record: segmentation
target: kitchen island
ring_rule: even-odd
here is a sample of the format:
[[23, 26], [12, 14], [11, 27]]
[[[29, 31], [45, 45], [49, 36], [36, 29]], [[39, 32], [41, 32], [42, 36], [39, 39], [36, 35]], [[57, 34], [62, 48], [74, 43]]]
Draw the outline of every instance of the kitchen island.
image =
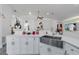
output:
[[79, 32], [77, 31], [73, 31], [71, 32], [68, 31], [64, 32], [64, 34], [62, 38], [62, 39], [64, 42], [64, 47], [66, 54], [73, 55], [79, 55]]
[[7, 54], [13, 55], [17, 55], [22, 54], [20, 55], [25, 54], [25, 55], [30, 54], [39, 54], [39, 41], [40, 43], [39, 39], [40, 35], [9, 35], [8, 37], [7, 35], [6, 43], [7, 41], [7, 46], [6, 51], [7, 49]]
[[[57, 50], [58, 49], [60, 50], [58, 51], [62, 51], [62, 49], [60, 48], [56, 48], [58, 47], [52, 46], [55, 44], [50, 45], [50, 44], [47, 44], [44, 43], [42, 42], [50, 39], [46, 37], [47, 39], [43, 40], [40, 38], [45, 36], [43, 35], [9, 35], [8, 37], [7, 35], [6, 43], [7, 41], [7, 46], [6, 51], [7, 49], [7, 54], [12, 55], [17, 55], [22, 54], [20, 55], [25, 55], [32, 54], [30, 55], [35, 54], [33, 55], [38, 54], [39, 55], [40, 54], [45, 54], [45, 52], [43, 53], [44, 52], [41, 53], [41, 51], [44, 51], [42, 49], [44, 48], [45, 50], [45, 47], [47, 51], [51, 50], [50, 49], [50, 48], [47, 48], [46, 47], [46, 44], [47, 45], [48, 45], [48, 47], [50, 46], [52, 49], [53, 49], [53, 48]], [[58, 37], [54, 37], [54, 39], [61, 39], [61, 37], [56, 38]], [[55, 52], [53, 53], [54, 50], [53, 50], [52, 50], [52, 54], [56, 54]], [[48, 35], [47, 36], [51, 38], [53, 37], [49, 35]], [[54, 41], [50, 42], [52, 43]], [[60, 54], [59, 52], [58, 54]], [[42, 45], [43, 44], [45, 45]], [[59, 45], [59, 47], [60, 47], [60, 46]], [[63, 52], [63, 54], [64, 54], [64, 53]]]
[[7, 41], [7, 46], [6, 51], [7, 49], [7, 54], [12, 55], [79, 55], [79, 45], [78, 34], [76, 38], [74, 37], [72, 33], [71, 32], [71, 36], [69, 32], [68, 31], [69, 34], [66, 33], [68, 32], [64, 33], [63, 37], [62, 35], [11, 35], [7, 36], [6, 43]]

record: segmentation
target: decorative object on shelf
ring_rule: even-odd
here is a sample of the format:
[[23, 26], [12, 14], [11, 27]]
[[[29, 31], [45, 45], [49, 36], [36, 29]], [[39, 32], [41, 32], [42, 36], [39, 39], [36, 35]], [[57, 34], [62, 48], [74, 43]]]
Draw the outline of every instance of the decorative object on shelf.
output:
[[41, 29], [43, 30], [43, 23], [41, 21], [39, 24]]
[[14, 34], [15, 33], [13, 29], [13, 27], [11, 27], [11, 34]]
[[14, 28], [11, 24], [10, 27], [10, 32], [12, 35], [16, 32], [14, 32]]
[[63, 33], [63, 25], [61, 24], [57, 24], [57, 28], [56, 32], [57, 32], [62, 35]]
[[27, 32], [28, 31], [30, 30], [28, 21], [26, 20], [24, 24], [24, 28]]
[[39, 24], [37, 28], [37, 30], [43, 30], [43, 22], [42, 21], [44, 17], [39, 15], [40, 11], [38, 9], [38, 15], [37, 20], [39, 20]]
[[19, 20], [16, 18], [16, 23], [14, 24], [14, 28], [17, 29], [17, 28], [21, 29], [21, 25]]
[[40, 16], [38, 16], [37, 19], [43, 20], [44, 17]]

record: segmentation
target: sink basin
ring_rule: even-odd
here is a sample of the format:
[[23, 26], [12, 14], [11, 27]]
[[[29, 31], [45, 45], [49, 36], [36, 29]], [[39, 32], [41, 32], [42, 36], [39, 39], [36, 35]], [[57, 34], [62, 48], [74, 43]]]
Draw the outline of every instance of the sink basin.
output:
[[52, 36], [45, 35], [43, 36], [42, 37], [50, 38], [54, 38]]
[[48, 36], [46, 35], [41, 37], [40, 38], [40, 42], [44, 43], [45, 44], [46, 44], [60, 48], [63, 48], [63, 41], [61, 41], [61, 37], [52, 36]]
[[61, 40], [62, 37], [52, 36], [51, 36], [46, 35], [42, 36], [42, 38], [46, 38], [53, 39]]

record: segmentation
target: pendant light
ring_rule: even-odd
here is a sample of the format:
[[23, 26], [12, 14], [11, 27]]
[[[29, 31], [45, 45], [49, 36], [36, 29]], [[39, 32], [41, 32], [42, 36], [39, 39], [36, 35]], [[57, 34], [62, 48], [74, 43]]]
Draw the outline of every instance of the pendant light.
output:
[[43, 20], [44, 17], [43, 17], [39, 15], [40, 13], [39, 9], [38, 12], [37, 20], [38, 19]]

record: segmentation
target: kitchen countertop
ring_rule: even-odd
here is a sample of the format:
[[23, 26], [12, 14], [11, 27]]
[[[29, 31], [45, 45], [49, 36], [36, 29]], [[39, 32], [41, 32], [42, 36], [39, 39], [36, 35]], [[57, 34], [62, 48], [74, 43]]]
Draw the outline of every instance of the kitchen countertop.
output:
[[64, 34], [62, 38], [62, 40], [71, 44], [74, 46], [77, 46], [75, 47], [79, 48], [79, 31], [75, 31], [77, 32], [64, 32]]
[[[64, 35], [57, 35], [59, 34], [55, 35], [48, 34], [48, 36], [53, 36], [62, 37], [62, 39], [60, 39], [71, 44], [79, 48], [79, 31], [73, 32], [66, 31], [65, 33], [64, 31]], [[19, 34], [16, 34], [12, 35], [7, 35], [10, 36], [18, 36], [27, 37], [25, 36], [32, 37], [41, 37], [45, 35], [47, 34], [45, 34], [33, 35], [25, 35]]]

